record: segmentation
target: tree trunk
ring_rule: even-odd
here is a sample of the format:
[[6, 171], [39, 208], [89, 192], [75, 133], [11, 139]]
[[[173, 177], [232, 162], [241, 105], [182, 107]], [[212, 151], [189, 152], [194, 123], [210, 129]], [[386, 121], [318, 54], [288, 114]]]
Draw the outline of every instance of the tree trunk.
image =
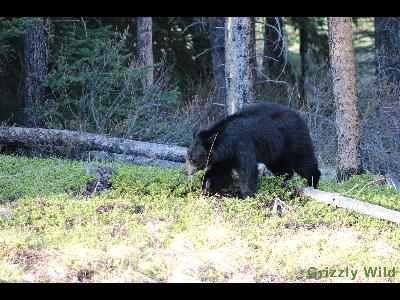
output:
[[389, 80], [397, 85], [400, 85], [400, 34], [399, 36], [400, 28], [400, 17], [375, 17], [375, 47], [376, 69], [376, 74], [378, 75], [383, 74], [389, 77]]
[[249, 43], [251, 48], [252, 49], [248, 49], [251, 51], [250, 62], [251, 67], [252, 65], [251, 73], [252, 71], [251, 77], [253, 81], [253, 102], [257, 98], [256, 87], [255, 85], [257, 76], [257, 57], [256, 48], [257, 50], [256, 43], [256, 27], [255, 29], [256, 22], [256, 18], [254, 17], [250, 17], [250, 21], [251, 29], [250, 27], [251, 38]]
[[252, 18], [248, 17], [227, 17], [225, 27], [225, 67], [226, 89], [226, 115], [232, 114], [239, 110], [246, 105], [254, 100], [254, 70], [255, 66], [254, 49], [254, 42], [252, 45], [252, 41], [254, 36], [252, 32]]
[[299, 18], [300, 38], [300, 45], [301, 67], [300, 93], [300, 95], [303, 100], [307, 98], [309, 95], [308, 83], [309, 77], [310, 55], [309, 27], [309, 21], [307, 17]]
[[360, 136], [357, 106], [356, 84], [355, 71], [355, 61], [354, 50], [352, 42], [353, 37], [352, 28], [352, 17], [328, 17], [328, 23], [329, 45], [329, 54], [331, 67], [333, 90], [335, 101], [335, 118], [337, 138], [338, 152], [336, 175], [339, 182], [347, 179], [352, 175], [358, 174], [362, 173], [360, 146]]
[[25, 122], [27, 126], [32, 127], [41, 125], [39, 111], [42, 108], [45, 95], [45, 88], [43, 84], [43, 81], [46, 74], [47, 65], [46, 60], [46, 52], [45, 35], [44, 22], [43, 18], [37, 18], [31, 26], [26, 29], [24, 43], [24, 60], [25, 86], [26, 91], [25, 100], [26, 118]]
[[[154, 64], [153, 58], [152, 41], [152, 17], [137, 17], [137, 43], [136, 45], [138, 65], [141, 66], [149, 66]], [[143, 86], [147, 87], [154, 84], [153, 70], [151, 69], [146, 76], [142, 81]]]
[[224, 41], [224, 37], [225, 17], [209, 17], [210, 37], [210, 42], [212, 50], [211, 52], [212, 60], [212, 64], [213, 76], [215, 87], [215, 98], [218, 103], [224, 104], [226, 98], [225, 87], [225, 73], [224, 69], [225, 57]]

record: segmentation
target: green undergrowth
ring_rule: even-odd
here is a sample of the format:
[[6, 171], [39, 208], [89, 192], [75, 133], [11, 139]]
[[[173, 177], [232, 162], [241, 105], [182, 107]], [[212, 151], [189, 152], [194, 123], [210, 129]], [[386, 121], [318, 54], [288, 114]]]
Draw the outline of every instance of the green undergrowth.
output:
[[[373, 265], [382, 264], [399, 266], [400, 230], [398, 225], [340, 208], [330, 207], [300, 194], [304, 181], [297, 176], [286, 184], [282, 177], [262, 177], [256, 197], [241, 200], [235, 197], [205, 196], [200, 193], [202, 171], [190, 181], [181, 170], [103, 162], [82, 162], [54, 159], [26, 158], [0, 155], [0, 281], [65, 282], [105, 282], [109, 281], [148, 282], [199, 281], [203, 282], [230, 281], [313, 281], [305, 276], [305, 270], [312, 265], [320, 268]], [[393, 209], [399, 209], [399, 193], [372, 176], [363, 175], [354, 177], [339, 186], [327, 177], [322, 179], [320, 189], [338, 192]], [[99, 166], [111, 167], [116, 173], [109, 180], [110, 188], [97, 192], [87, 188], [96, 184], [96, 177], [88, 171]], [[400, 281], [400, 276], [393, 278], [359, 278], [360, 281]], [[226, 192], [237, 196], [239, 180], [235, 174], [233, 184]]]
[[94, 179], [92, 176], [87, 176], [82, 164], [66, 160], [54, 159], [34, 159], [23, 157], [5, 156], [0, 154], [0, 203], [16, 200], [21, 197], [27, 196], [48, 195], [80, 189], [83, 189], [87, 182]]

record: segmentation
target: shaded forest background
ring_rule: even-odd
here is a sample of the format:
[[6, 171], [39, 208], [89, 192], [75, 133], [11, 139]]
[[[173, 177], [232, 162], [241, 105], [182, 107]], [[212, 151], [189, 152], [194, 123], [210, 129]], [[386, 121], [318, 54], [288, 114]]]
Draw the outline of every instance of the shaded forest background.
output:
[[[218, 43], [218, 29], [223, 32], [223, 24], [218, 24], [217, 18], [187, 17], [152, 17], [153, 65], [140, 65], [137, 53], [137, 18], [127, 17], [110, 18], [90, 17], [67, 17], [63, 18], [43, 18], [46, 70], [38, 80], [44, 85], [44, 102], [37, 112], [40, 127], [77, 130], [128, 138], [187, 146], [191, 140], [191, 131], [212, 122], [224, 115], [225, 96], [218, 85], [218, 74], [222, 66], [215, 62], [215, 57], [222, 48]], [[328, 58], [328, 37], [327, 18], [258, 17], [254, 19], [255, 37], [255, 98], [283, 103], [299, 110], [308, 122], [318, 157], [323, 163], [334, 164], [337, 150], [334, 121], [334, 103]], [[400, 113], [398, 80], [396, 60], [399, 43], [394, 39], [391, 49], [384, 49], [396, 53], [376, 58], [376, 24], [379, 18], [353, 18], [353, 39], [356, 61], [357, 91], [363, 165], [366, 170], [379, 173], [400, 173], [398, 158], [400, 154]], [[35, 25], [36, 18], [10, 18], [0, 17], [0, 122], [4, 125], [26, 125], [29, 108], [26, 104], [26, 67], [24, 53], [29, 28]], [[154, 72], [154, 85], [143, 85], [143, 78]], [[377, 37], [382, 37], [381, 45], [385, 43], [385, 35], [381, 32]], [[394, 28], [396, 38], [399, 34], [398, 28]], [[394, 26], [398, 26], [399, 21], [395, 20]], [[389, 55], [392, 61], [385, 60]]]

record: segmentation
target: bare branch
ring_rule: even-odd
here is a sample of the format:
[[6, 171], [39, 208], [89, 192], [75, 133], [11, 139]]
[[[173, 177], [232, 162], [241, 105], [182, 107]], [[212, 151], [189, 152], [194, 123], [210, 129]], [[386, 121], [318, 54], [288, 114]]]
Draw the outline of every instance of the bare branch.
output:
[[83, 24], [85, 33], [85, 36], [88, 37], [88, 34], [86, 24], [82, 16], [81, 19], [81, 20]]

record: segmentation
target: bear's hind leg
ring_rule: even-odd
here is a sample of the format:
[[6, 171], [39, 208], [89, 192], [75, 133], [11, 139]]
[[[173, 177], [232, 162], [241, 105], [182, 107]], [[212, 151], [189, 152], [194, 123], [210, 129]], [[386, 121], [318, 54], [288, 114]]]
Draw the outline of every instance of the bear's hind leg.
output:
[[291, 179], [293, 177], [294, 173], [293, 169], [283, 160], [280, 160], [276, 162], [267, 166], [270, 171], [276, 176], [286, 175], [285, 176], [285, 181], [287, 181]]

